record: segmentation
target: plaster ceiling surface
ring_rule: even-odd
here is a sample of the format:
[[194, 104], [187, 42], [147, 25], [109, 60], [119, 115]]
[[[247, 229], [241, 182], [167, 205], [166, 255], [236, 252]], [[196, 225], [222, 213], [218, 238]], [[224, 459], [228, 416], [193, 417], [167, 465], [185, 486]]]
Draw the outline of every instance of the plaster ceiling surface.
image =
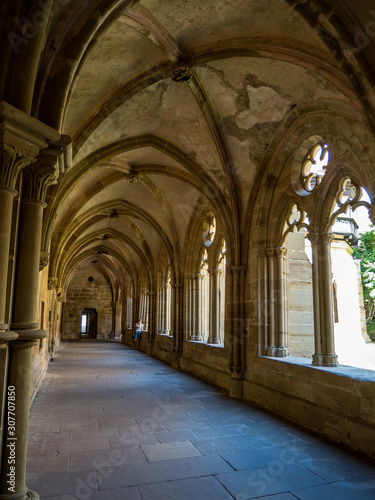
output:
[[[56, 201], [51, 210], [52, 241], [56, 246], [60, 239], [67, 241], [74, 227], [79, 243], [86, 242], [76, 255], [87, 257], [87, 252], [95, 255], [98, 249], [106, 248], [109, 253], [127, 255], [140, 273], [144, 272], [144, 265], [134, 249], [142, 247], [143, 257], [149, 250], [153, 263], [169, 244], [175, 259], [180, 258], [188, 229], [202, 200], [215, 202], [231, 222], [239, 219], [234, 210], [244, 213], [265, 153], [293, 108], [315, 101], [354, 102], [352, 85], [319, 35], [285, 0], [206, 0], [202, 1], [170, 0], [143, 0], [126, 3], [116, 2], [116, 14], [106, 20], [81, 49], [82, 55], [69, 87], [63, 115], [63, 132], [73, 139], [73, 165], [54, 192]], [[56, 32], [67, 37], [69, 25], [68, 14], [89, 8], [88, 2], [63, 9], [65, 18], [55, 22]], [[58, 42], [52, 32], [47, 45], [50, 52]], [[103, 240], [107, 230], [124, 237]], [[182, 81], [177, 81], [185, 70], [189, 75]], [[129, 174], [140, 178], [129, 184]], [[114, 210], [120, 218], [109, 217]], [[65, 252], [75, 244], [72, 240]]]
[[246, 37], [250, 34], [254, 37], [285, 37], [287, 33], [292, 33], [294, 39], [312, 44], [316, 47], [323, 48], [323, 44], [308, 25], [301, 23], [300, 17], [287, 3], [276, 0], [207, 0], [199, 2], [194, 2], [183, 0], [178, 0], [162, 2], [158, 0], [143, 0], [133, 9], [145, 8], [166, 28], [182, 49], [187, 49], [191, 47], [211, 43], [235, 37]]
[[133, 219], [126, 216], [120, 215], [118, 219], [111, 219], [105, 218], [95, 223], [87, 229], [82, 231], [78, 240], [83, 240], [91, 234], [99, 232], [104, 235], [108, 234], [111, 239], [111, 234], [121, 234], [125, 237], [136, 242], [138, 246], [145, 240], [150, 247], [150, 252], [157, 252], [160, 241], [160, 236], [157, 231], [147, 224], [136, 218]]
[[89, 193], [92, 187], [98, 187], [102, 180], [107, 179], [109, 175], [117, 172], [114, 168], [110, 173], [108, 169], [102, 168], [98, 168], [90, 171], [88, 175], [82, 175], [74, 185], [71, 185], [69, 190], [67, 190], [66, 195], [60, 202], [59, 209], [56, 220], [56, 224], [59, 224], [62, 218], [66, 215], [73, 215], [73, 207], [78, 201], [86, 196], [85, 193]]
[[95, 44], [93, 48], [89, 53], [81, 70], [68, 107], [64, 129], [70, 132], [76, 129], [87, 120], [87, 109], [91, 113], [95, 110], [100, 111], [101, 106], [108, 96], [108, 89], [114, 91], [138, 72], [142, 68], [150, 68], [163, 57], [163, 50], [155, 44], [152, 40], [135, 29], [127, 26], [126, 21], [126, 16], [121, 16], [100, 39], [100, 43]]
[[174, 225], [177, 231], [180, 246], [183, 245], [188, 227], [192, 217], [192, 213], [200, 196], [199, 192], [189, 187], [185, 184], [175, 179], [166, 177], [154, 176], [150, 176], [158, 190], [160, 194], [164, 199], [168, 207], [172, 217]]
[[[165, 218], [162, 210], [157, 201], [147, 187], [140, 182], [136, 182], [132, 184], [128, 184], [128, 182], [123, 180], [104, 189], [90, 199], [86, 203], [77, 214], [76, 217], [78, 218], [89, 210], [102, 205], [106, 205], [106, 203], [112, 201], [113, 203], [113, 208], [116, 208], [116, 202], [123, 199], [125, 203], [125, 207], [132, 205], [140, 210], [145, 209], [157, 223], [163, 227], [165, 226]], [[109, 213], [112, 207], [109, 207], [105, 209]]]
[[116, 155], [116, 160], [120, 161], [125, 162], [132, 166], [154, 165], [160, 168], [160, 170], [166, 170], [166, 167], [172, 167], [180, 170], [185, 172], [189, 171], [177, 161], [170, 157], [169, 155], [162, 151], [159, 151], [153, 147], [143, 147], [128, 151], [122, 154]]
[[177, 83], [169, 79], [157, 83], [142, 91], [127, 101], [106, 118], [84, 144], [75, 159], [77, 163], [98, 149], [116, 141], [148, 135], [154, 135], [173, 144], [184, 152], [188, 156], [205, 165], [213, 175], [217, 175], [219, 162], [214, 141], [197, 103], [187, 85]]

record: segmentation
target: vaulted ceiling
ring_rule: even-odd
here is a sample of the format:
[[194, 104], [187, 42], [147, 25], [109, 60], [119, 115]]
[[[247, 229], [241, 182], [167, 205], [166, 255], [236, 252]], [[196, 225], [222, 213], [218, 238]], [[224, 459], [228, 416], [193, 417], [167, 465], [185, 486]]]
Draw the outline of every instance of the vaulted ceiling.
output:
[[[333, 42], [352, 29], [344, 23], [349, 8], [343, 3], [340, 24], [323, 8], [321, 13], [315, 6], [319, 2], [290, 2], [283, 0], [213, 0], [67, 1], [54, 2], [55, 10], [49, 25], [36, 80], [32, 108], [32, 113], [72, 138], [73, 154], [72, 166], [49, 191], [49, 205], [45, 212], [44, 249], [51, 252], [50, 274], [67, 281], [76, 267], [96, 260], [98, 266], [122, 280], [126, 274], [134, 278], [144, 273], [150, 278], [160, 252], [175, 263], [176, 270], [183, 267], [186, 249], [185, 240], [193, 219], [200, 210], [211, 209], [220, 220], [228, 241], [238, 246], [245, 231], [244, 214], [259, 182], [265, 151], [276, 139], [290, 111], [314, 103], [336, 102], [351, 106], [371, 122], [371, 96], [364, 99], [360, 90], [365, 84], [354, 70], [361, 64], [345, 55], [345, 46], [335, 52]], [[359, 4], [365, 22], [366, 1]], [[350, 10], [352, 26], [356, 17]]]

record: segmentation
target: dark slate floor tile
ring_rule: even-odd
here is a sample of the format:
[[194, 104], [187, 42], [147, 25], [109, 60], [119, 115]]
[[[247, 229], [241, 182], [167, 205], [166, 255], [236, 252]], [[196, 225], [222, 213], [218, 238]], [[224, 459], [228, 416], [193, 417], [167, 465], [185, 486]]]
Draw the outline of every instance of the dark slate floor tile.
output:
[[299, 500], [331, 500], [335, 499], [344, 500], [375, 500], [375, 475], [371, 475], [358, 478], [348, 481], [337, 482], [325, 485], [302, 489], [296, 489], [292, 491], [293, 495]]
[[196, 500], [200, 499], [233, 500], [232, 496], [228, 492], [214, 477], [205, 477], [203, 478], [198, 478], [167, 482], [140, 486], [139, 489], [141, 494], [142, 500]]
[[303, 484], [306, 488], [323, 484], [326, 484], [326, 481], [297, 464], [290, 464], [284, 465], [280, 463], [275, 463], [265, 467], [237, 472], [233, 472], [217, 475], [218, 479], [223, 485], [234, 497], [242, 500], [251, 499], [274, 494], [288, 492]]
[[103, 480], [100, 489], [109, 489], [118, 487], [138, 485], [199, 477], [219, 474], [233, 470], [224, 460], [217, 456], [203, 457], [184, 458], [182, 459], [159, 461], [140, 465], [131, 465], [114, 469], [113, 474], [108, 478]]

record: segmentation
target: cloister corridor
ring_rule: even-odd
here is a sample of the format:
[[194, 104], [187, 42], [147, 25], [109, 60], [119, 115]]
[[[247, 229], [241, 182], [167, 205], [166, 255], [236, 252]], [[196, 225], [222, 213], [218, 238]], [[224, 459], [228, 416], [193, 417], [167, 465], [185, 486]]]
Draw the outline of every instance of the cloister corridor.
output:
[[63, 342], [51, 364], [31, 409], [28, 447], [27, 484], [45, 500], [182, 500], [186, 499], [203, 500], [247, 499], [298, 500], [362, 500], [375, 498], [375, 463], [353, 452], [321, 438], [258, 408], [228, 397], [224, 391], [199, 380], [139, 351], [135, 351], [120, 343], [86, 340], [75, 342]]

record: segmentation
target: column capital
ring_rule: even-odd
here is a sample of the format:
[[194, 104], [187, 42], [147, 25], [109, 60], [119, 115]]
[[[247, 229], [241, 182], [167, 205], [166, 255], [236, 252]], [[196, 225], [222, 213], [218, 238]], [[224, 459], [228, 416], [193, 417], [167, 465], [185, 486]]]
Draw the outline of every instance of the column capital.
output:
[[309, 233], [308, 232], [307, 237], [313, 245], [330, 245], [334, 238], [334, 234], [331, 232], [324, 232], [322, 233]]
[[50, 254], [47, 252], [45, 252], [41, 251], [40, 256], [39, 271], [41, 271], [47, 266], [49, 262], [49, 258]]
[[28, 154], [24, 155], [22, 151], [18, 151], [12, 146], [2, 143], [0, 146], [0, 186], [4, 187], [10, 190], [14, 191], [19, 172], [25, 167], [36, 161], [34, 157]]
[[212, 269], [208, 269], [208, 271], [209, 275], [214, 276], [216, 276], [220, 277], [221, 276], [223, 271], [221, 269], [217, 268], [210, 268]]
[[23, 174], [24, 185], [23, 188], [24, 200], [36, 200], [44, 203], [45, 201], [47, 189], [50, 185], [57, 182], [58, 175], [57, 162], [57, 154], [47, 154], [47, 152], [39, 155], [36, 162], [24, 169]]
[[204, 278], [204, 274], [200, 273], [195, 273], [197, 274], [192, 274], [191, 277], [192, 280], [200, 280]]
[[57, 289], [58, 287], [58, 281], [59, 281], [57, 277], [48, 277], [48, 290], [51, 290], [55, 288]]
[[288, 253], [288, 249], [285, 247], [277, 247], [276, 249], [275, 247], [276, 255], [277, 257], [282, 258], [286, 257], [287, 253]]
[[247, 266], [227, 266], [227, 270], [230, 274], [235, 275], [244, 275], [246, 274]]
[[325, 233], [321, 233], [321, 243], [325, 245], [330, 245], [334, 238], [334, 234], [331, 232], [323, 232]]
[[23, 168], [34, 162], [36, 157], [40, 151], [48, 147], [49, 143], [61, 141], [62, 137], [59, 132], [4, 101], [0, 101], [0, 185], [13, 189], [19, 173]]
[[265, 253], [267, 257], [276, 257], [277, 255], [277, 250], [276, 246], [275, 248], [273, 248], [270, 247], [265, 249]]

